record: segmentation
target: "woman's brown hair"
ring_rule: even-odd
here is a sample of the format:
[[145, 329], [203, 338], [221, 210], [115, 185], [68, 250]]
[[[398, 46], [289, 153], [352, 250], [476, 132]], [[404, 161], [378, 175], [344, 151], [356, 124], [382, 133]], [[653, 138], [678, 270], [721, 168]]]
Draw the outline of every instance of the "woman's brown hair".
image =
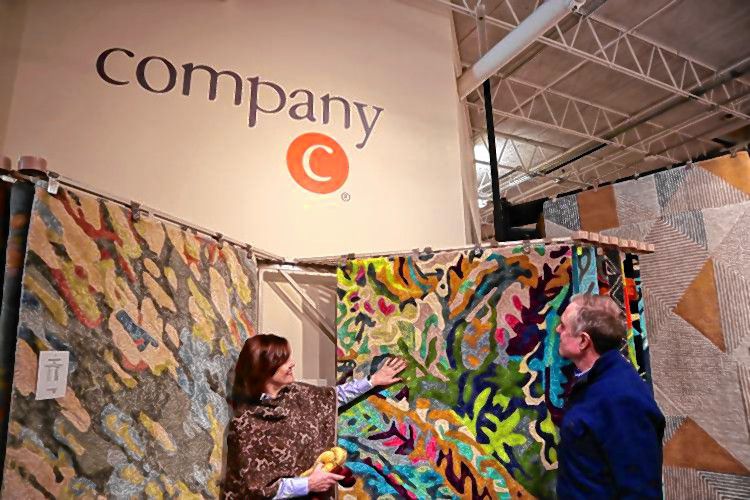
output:
[[232, 394], [232, 401], [234, 405], [256, 401], [260, 398], [266, 382], [271, 378], [278, 369], [282, 365], [289, 359], [291, 352], [290, 345], [285, 338], [271, 334], [260, 334], [247, 339], [239, 356], [235, 370], [235, 376]]

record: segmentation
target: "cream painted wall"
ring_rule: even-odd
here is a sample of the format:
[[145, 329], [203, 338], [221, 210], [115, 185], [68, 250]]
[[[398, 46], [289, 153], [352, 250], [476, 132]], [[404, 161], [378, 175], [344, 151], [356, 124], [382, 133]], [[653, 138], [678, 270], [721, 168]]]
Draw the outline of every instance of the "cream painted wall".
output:
[[[336, 380], [335, 371], [335, 346], [306, 312], [309, 307], [286, 280], [275, 272], [265, 271], [263, 281], [260, 332], [277, 334], [289, 339], [292, 349], [292, 356], [296, 363], [295, 374], [297, 379], [316, 380], [325, 380], [328, 385], [334, 385]], [[335, 325], [336, 277], [315, 277], [295, 275], [294, 279], [317, 305], [316, 309], [327, 319], [330, 325]]]
[[22, 0], [0, 0], [0, 154], [5, 154], [3, 147], [3, 140], [5, 136], [18, 66], [20, 47], [25, 20], [26, 1]]
[[[0, 151], [13, 158], [26, 154], [45, 156], [51, 169], [100, 190], [142, 203], [286, 257], [384, 251], [430, 246], [436, 248], [463, 244], [473, 231], [465, 225], [459, 147], [460, 110], [455, 89], [455, 52], [450, 14], [430, 0], [132, 0], [104, 3], [94, 0], [0, 0], [0, 27], [12, 26], [2, 34], [0, 89]], [[289, 286], [275, 278], [263, 285], [262, 330], [287, 336], [294, 347], [298, 378], [334, 380], [334, 347], [312, 322], [296, 314], [302, 303]], [[293, 139], [305, 132], [321, 132], [336, 139], [347, 155], [350, 167], [347, 182], [332, 194], [317, 194], [302, 189], [290, 176], [286, 163], [287, 150]], [[303, 87], [315, 95], [315, 123], [289, 118], [290, 102], [281, 113], [261, 115], [255, 127], [248, 127], [250, 81], [255, 76], [282, 86], [288, 94]], [[327, 93], [383, 109], [365, 147], [356, 148], [364, 136], [355, 107], [351, 109], [351, 127], [345, 129], [342, 112], [334, 103], [329, 124], [323, 124], [321, 97]], [[161, 94], [147, 91], [136, 82], [136, 66], [146, 56], [162, 56], [177, 68], [175, 90]], [[221, 76], [216, 100], [209, 101], [207, 75], [195, 73], [189, 97], [181, 94], [184, 63], [205, 64], [217, 70], [232, 70], [244, 79], [240, 106], [233, 104], [233, 81]], [[320, 310], [334, 320], [335, 281], [301, 280], [321, 304]], [[113, 86], [96, 74], [96, 59], [105, 49], [127, 48], [135, 57], [115, 52], [104, 65], [108, 76], [131, 83]], [[164, 64], [154, 60], [146, 68], [147, 81], [156, 88], [169, 82]], [[273, 107], [275, 95], [267, 85], [259, 95], [263, 107]], [[294, 299], [290, 306], [272, 288], [285, 289]]]
[[[428, 2], [389, 0], [341, 0], [249, 1], [175, 0], [102, 2], [94, 0], [28, 0], [18, 68], [2, 150], [8, 155], [34, 154], [47, 157], [51, 169], [110, 193], [129, 198], [266, 249], [290, 257], [448, 246], [465, 242], [460, 174], [459, 127], [450, 18], [446, 11], [420, 7]], [[248, 127], [250, 83], [245, 79], [240, 106], [233, 105], [234, 83], [222, 75], [216, 100], [208, 101], [208, 75], [195, 72], [189, 97], [181, 94], [184, 63], [201, 64], [278, 84], [289, 95], [298, 88], [313, 92], [315, 121], [290, 119], [289, 110], [306, 96], [298, 93], [278, 114], [260, 114], [256, 126]], [[321, 132], [337, 139], [351, 164], [345, 185], [331, 194], [309, 193], [293, 181], [285, 161], [290, 142], [304, 132]], [[147, 91], [136, 82], [136, 66], [145, 56], [161, 56], [177, 69], [175, 89], [161, 94]], [[322, 96], [328, 93], [365, 104], [369, 121], [376, 115], [373, 106], [384, 108], [365, 147], [357, 148], [365, 136], [357, 110], [351, 105], [351, 128], [345, 129], [343, 110], [333, 103], [330, 123], [322, 124]], [[131, 50], [135, 57], [114, 52], [104, 67], [112, 78], [131, 83], [119, 86], [107, 83], [96, 73], [96, 59], [104, 50], [117, 47]], [[165, 64], [152, 60], [144, 71], [149, 84], [158, 89], [169, 82]], [[279, 101], [268, 84], [259, 90], [260, 105], [270, 109]]]

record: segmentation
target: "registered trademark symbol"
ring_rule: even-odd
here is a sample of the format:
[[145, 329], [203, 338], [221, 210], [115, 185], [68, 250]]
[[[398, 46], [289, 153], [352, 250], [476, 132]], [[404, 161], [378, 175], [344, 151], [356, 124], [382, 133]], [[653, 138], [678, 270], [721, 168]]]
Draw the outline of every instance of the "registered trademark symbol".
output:
[[346, 202], [350, 201], [351, 197], [351, 195], [347, 192], [343, 192], [341, 196], [341, 199], [345, 202]]

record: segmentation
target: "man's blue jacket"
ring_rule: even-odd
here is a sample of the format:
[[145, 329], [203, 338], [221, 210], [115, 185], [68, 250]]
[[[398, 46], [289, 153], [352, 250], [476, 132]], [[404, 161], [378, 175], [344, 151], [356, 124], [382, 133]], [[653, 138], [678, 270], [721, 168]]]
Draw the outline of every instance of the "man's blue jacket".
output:
[[600, 356], [591, 369], [575, 383], [566, 403], [566, 412], [560, 428], [561, 439], [558, 449], [559, 464], [557, 494], [560, 499], [645, 499], [662, 498], [662, 439], [666, 420], [654, 401], [651, 389], [630, 364], [617, 350], [611, 350]]

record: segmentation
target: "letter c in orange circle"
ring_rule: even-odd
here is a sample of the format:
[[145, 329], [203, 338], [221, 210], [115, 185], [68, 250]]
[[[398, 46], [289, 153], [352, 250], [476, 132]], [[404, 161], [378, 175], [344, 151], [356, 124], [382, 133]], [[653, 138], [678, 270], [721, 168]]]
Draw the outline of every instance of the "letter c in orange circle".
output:
[[306, 133], [293, 140], [287, 152], [287, 165], [292, 178], [303, 188], [314, 193], [327, 194], [335, 191], [341, 187], [348, 177], [349, 165], [346, 153], [336, 141], [327, 135], [319, 133]]

